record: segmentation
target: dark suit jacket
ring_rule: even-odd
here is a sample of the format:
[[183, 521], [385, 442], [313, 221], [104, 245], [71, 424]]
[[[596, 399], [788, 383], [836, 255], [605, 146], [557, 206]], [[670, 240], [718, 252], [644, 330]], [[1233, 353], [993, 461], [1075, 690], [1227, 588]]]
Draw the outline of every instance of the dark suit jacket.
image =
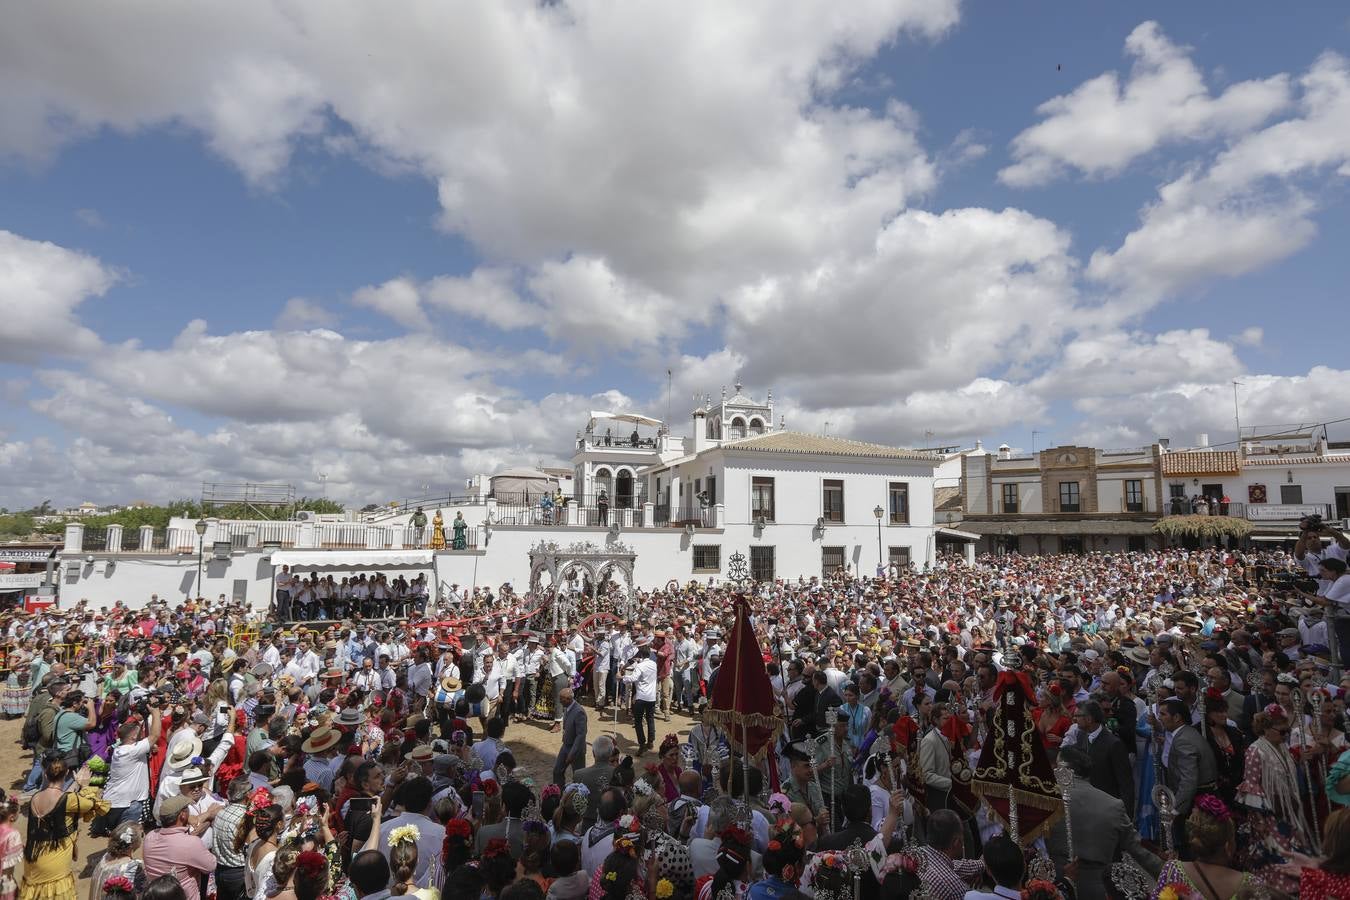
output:
[[816, 715], [817, 693], [813, 684], [807, 682], [795, 696], [793, 702], [792, 719], [801, 723], [791, 728], [791, 736], [793, 740], [800, 740], [815, 733], [814, 728]]
[[1079, 730], [1078, 735], [1078, 748], [1088, 753], [1092, 763], [1091, 784], [1098, 789], [1112, 796], [1122, 800], [1128, 797], [1132, 807], [1134, 794], [1134, 779], [1125, 745], [1109, 729], [1103, 728], [1096, 739], [1090, 741], [1086, 732]]
[[1114, 732], [1125, 747], [1127, 755], [1135, 753], [1137, 745], [1137, 710], [1132, 699], [1122, 696], [1114, 699], [1110, 713], [1115, 718], [1117, 726]]
[[563, 713], [562, 743], [555, 764], [555, 769], [565, 769], [569, 764], [575, 771], [584, 767], [586, 759], [588, 719], [580, 703], [574, 701]]
[[585, 768], [573, 770], [572, 781], [585, 785], [589, 791], [587, 808], [582, 820], [588, 827], [595, 823], [598, 815], [597, 808], [600, 794], [608, 787], [613, 775], [613, 767], [609, 765], [607, 761], [602, 761]]
[[[828, 850], [841, 851], [855, 845], [864, 846], [878, 833], [867, 823], [854, 823], [850, 822], [845, 828], [818, 839], [816, 851]], [[880, 894], [880, 888], [876, 879], [871, 877], [861, 879], [861, 897], [865, 900], [877, 900]]]
[[819, 734], [832, 723], [826, 722], [829, 708], [842, 706], [843, 701], [839, 694], [827, 685], [823, 691], [818, 692], [816, 701], [815, 718], [811, 734]]
[[475, 843], [476, 852], [480, 856], [492, 838], [507, 838], [513, 858], [519, 859], [523, 851], [523, 822], [519, 819], [512, 819], [495, 824], [483, 826], [478, 832]]

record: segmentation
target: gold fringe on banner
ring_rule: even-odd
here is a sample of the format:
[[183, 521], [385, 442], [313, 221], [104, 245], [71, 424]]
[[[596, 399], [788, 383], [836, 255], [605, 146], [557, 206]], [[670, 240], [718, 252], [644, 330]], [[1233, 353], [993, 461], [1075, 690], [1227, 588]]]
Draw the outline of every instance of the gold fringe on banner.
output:
[[764, 745], [755, 753], [750, 755], [751, 759], [757, 761], [762, 760], [768, 750], [772, 748], [784, 729], [784, 720], [778, 716], [769, 716], [757, 713], [741, 713], [733, 710], [707, 709], [702, 717], [704, 724], [719, 725], [726, 729], [733, 742], [741, 739], [743, 753], [745, 748], [743, 739], [735, 734], [733, 729], [761, 729], [768, 730], [770, 734]]

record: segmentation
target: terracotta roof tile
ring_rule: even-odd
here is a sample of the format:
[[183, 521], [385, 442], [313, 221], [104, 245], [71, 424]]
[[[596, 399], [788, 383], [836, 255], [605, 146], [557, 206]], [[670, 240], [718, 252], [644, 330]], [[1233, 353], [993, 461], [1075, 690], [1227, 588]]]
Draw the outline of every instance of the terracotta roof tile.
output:
[[1161, 458], [1162, 473], [1166, 476], [1195, 475], [1235, 475], [1239, 473], [1239, 460], [1237, 451], [1179, 451], [1164, 454]]

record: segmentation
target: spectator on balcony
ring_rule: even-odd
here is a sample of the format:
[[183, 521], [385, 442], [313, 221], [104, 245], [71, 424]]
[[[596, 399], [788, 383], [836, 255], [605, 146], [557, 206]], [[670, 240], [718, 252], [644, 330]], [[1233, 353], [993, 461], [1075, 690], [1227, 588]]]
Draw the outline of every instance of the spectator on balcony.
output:
[[456, 517], [452, 524], [453, 541], [452, 546], [454, 550], [464, 550], [467, 546], [466, 537], [467, 527], [467, 523], [463, 516], [462, 511], [456, 513]]
[[414, 530], [414, 538], [416, 549], [422, 549], [427, 522], [427, 518], [421, 506], [418, 506], [415, 512], [411, 519], [411, 524]]
[[604, 438], [604, 445], [607, 447], [612, 446], [612, 429], [607, 427]]
[[630, 443], [632, 447], [636, 448], [640, 446], [640, 437], [637, 428], [634, 429], [630, 437]]
[[602, 526], [606, 526], [608, 523], [609, 499], [605, 490], [602, 488], [597, 499], [598, 522]]
[[1219, 502], [1219, 515], [1224, 516], [1228, 516], [1231, 502], [1230, 496], [1225, 493]]

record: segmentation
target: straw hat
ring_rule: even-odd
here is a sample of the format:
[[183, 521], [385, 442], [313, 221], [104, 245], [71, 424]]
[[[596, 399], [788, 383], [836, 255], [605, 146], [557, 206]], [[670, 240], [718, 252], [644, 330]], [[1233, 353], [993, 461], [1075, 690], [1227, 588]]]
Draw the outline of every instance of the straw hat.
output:
[[342, 739], [341, 733], [335, 729], [325, 726], [320, 726], [312, 731], [302, 745], [301, 750], [306, 753], [321, 753], [337, 745]]
[[202, 741], [194, 735], [185, 735], [177, 740], [170, 749], [166, 759], [165, 764], [169, 769], [177, 771], [186, 767], [194, 757], [200, 756], [202, 748]]

